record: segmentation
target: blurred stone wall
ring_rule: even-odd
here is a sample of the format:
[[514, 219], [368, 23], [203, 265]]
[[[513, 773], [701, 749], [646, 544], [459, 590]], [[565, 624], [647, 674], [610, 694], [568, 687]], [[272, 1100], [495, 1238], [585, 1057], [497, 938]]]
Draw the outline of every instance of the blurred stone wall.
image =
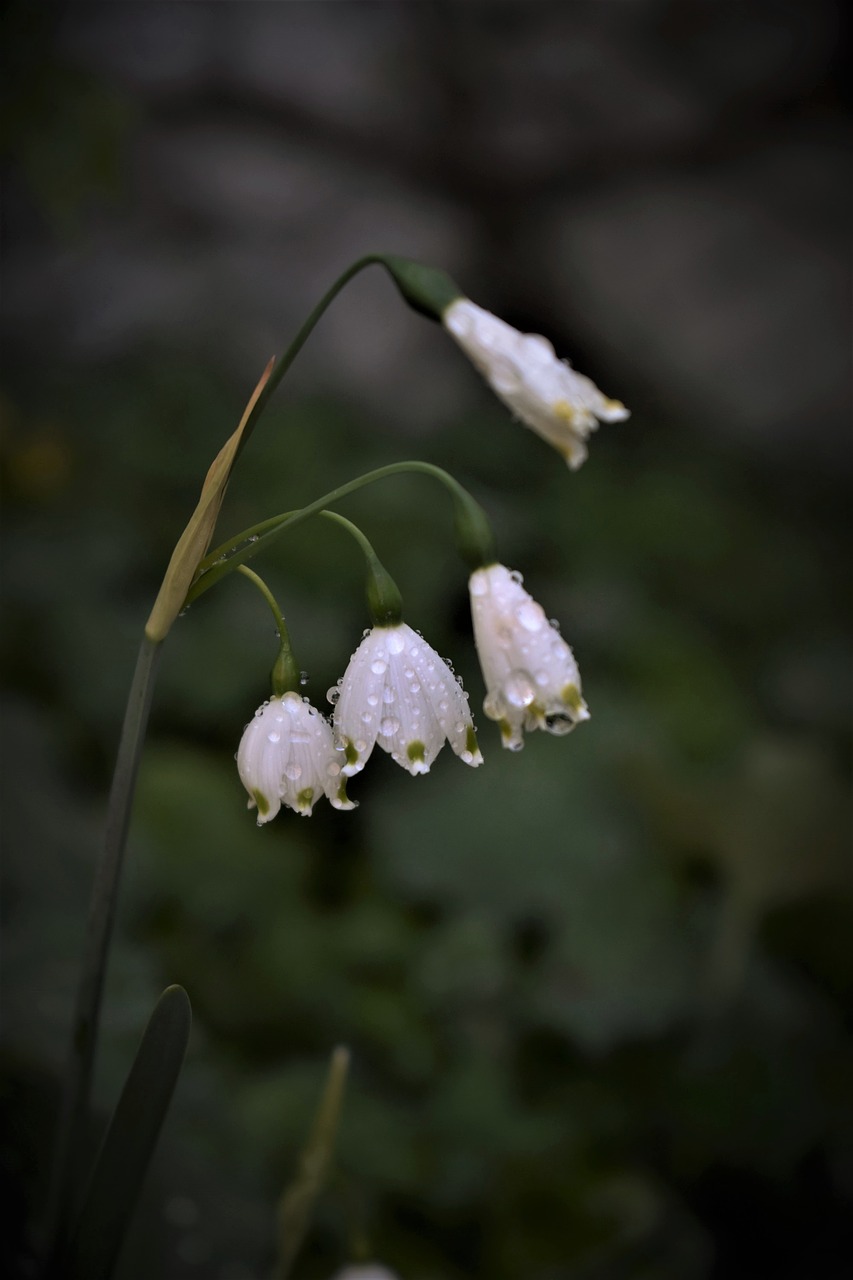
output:
[[[718, 432], [788, 456], [793, 466], [833, 465], [850, 454], [845, 421], [848, 185], [843, 160], [848, 135], [839, 100], [839, 11], [831, 1], [576, 0], [572, 3], [398, 2], [162, 3], [77, 3], [35, 19], [43, 85], [30, 63], [19, 68], [23, 101], [41, 91], [40, 117], [68, 128], [45, 154], [44, 133], [29, 139], [28, 163], [9, 189], [3, 315], [8, 342], [92, 361], [110, 359], [155, 335], [180, 347], [203, 345], [250, 383], [336, 273], [362, 252], [382, 248], [446, 266], [481, 304], [548, 331], [564, 352], [650, 416], [674, 416], [685, 429]], [[432, 362], [437, 346], [423, 326], [397, 323], [379, 273], [350, 290], [324, 322], [322, 345], [312, 344], [300, 375], [357, 388], [367, 403], [405, 404], [404, 423], [424, 431], [469, 381], [460, 365]], [[33, 194], [76, 165], [81, 188], [76, 207], [57, 209], [53, 224], [34, 209]], [[100, 199], [84, 188], [86, 167], [109, 166], [114, 170]]]

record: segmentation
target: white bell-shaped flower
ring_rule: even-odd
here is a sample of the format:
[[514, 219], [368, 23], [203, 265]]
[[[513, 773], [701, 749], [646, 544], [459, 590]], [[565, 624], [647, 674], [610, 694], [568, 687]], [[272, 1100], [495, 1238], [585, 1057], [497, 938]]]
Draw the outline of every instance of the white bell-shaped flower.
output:
[[315, 802], [324, 794], [336, 809], [352, 809], [356, 805], [347, 798], [341, 756], [336, 749], [330, 725], [322, 715], [297, 693], [288, 692], [264, 703], [246, 727], [237, 754], [238, 773], [250, 796], [248, 808], [257, 808], [259, 826], [275, 817], [283, 803], [303, 815], [310, 815]]
[[601, 421], [619, 421], [629, 417], [629, 412], [621, 402], [606, 397], [589, 378], [574, 371], [568, 362], [557, 358], [550, 342], [542, 336], [522, 333], [464, 297], [453, 302], [443, 313], [444, 325], [499, 397], [518, 418], [556, 448], [573, 470], [579, 468], [587, 456], [586, 439]]
[[376, 743], [412, 774], [426, 773], [446, 740], [464, 763], [474, 766], [482, 763], [466, 693], [444, 660], [408, 624], [400, 623], [389, 626], [375, 626], [365, 637], [353, 655], [341, 682], [329, 691], [329, 699], [335, 704], [334, 731], [345, 758], [343, 772], [349, 776], [362, 770]]
[[517, 751], [523, 746], [523, 732], [541, 728], [555, 734], [565, 734], [590, 715], [581, 694], [580, 676], [572, 651], [543, 610], [522, 586], [522, 576], [497, 563], [473, 572], [469, 584], [475, 642], [487, 690], [484, 706], [485, 715], [499, 723], [504, 746]]

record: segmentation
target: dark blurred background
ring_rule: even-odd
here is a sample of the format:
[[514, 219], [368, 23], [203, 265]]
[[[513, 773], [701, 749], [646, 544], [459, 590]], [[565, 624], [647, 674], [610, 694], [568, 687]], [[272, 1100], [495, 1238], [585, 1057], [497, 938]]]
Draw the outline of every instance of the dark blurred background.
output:
[[[210, 459], [236, 423], [259, 374], [335, 276], [364, 251], [390, 250], [447, 268], [478, 303], [538, 333], [634, 411], [628, 424], [601, 428], [578, 475], [505, 413], [441, 330], [405, 309], [379, 270], [358, 278], [329, 312], [262, 421], [230, 484], [220, 536], [303, 502], [372, 465], [418, 455], [452, 469], [493, 514], [501, 552], [575, 645], [593, 720], [565, 741], [536, 734], [519, 757], [500, 750], [495, 727], [478, 716], [486, 766], [472, 774], [447, 753], [417, 782], [382, 756], [349, 789], [361, 808], [254, 827], [232, 759], [244, 724], [265, 694], [275, 643], [263, 602], [235, 578], [183, 617], [167, 644], [140, 784], [107, 997], [96, 1098], [104, 1116], [113, 1104], [156, 993], [172, 980], [187, 986], [196, 1011], [192, 1047], [121, 1276], [249, 1280], [269, 1274], [276, 1197], [293, 1172], [334, 1043], [354, 1052], [337, 1165], [297, 1274], [325, 1278], [350, 1259], [377, 1257], [407, 1280], [727, 1280], [848, 1275], [853, 1162], [849, 592], [848, 129], [841, 92], [840, 8], [826, 0], [196, 3], [13, 4], [5, 6], [2, 453], [4, 468], [4, 1165], [15, 1226], [3, 1247], [17, 1256], [39, 1197], [114, 749], [140, 630]], [[457, 665], [478, 711], [483, 694], [446, 506], [424, 479], [401, 479], [347, 501], [404, 589], [408, 620]], [[279, 594], [319, 707], [367, 623], [357, 553], [334, 528], [308, 527], [259, 565]]]

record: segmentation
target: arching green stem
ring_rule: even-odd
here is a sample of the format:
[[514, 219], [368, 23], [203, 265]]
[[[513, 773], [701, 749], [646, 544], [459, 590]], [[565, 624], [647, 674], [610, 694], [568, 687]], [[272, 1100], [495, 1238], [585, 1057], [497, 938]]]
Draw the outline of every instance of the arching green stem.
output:
[[495, 554], [491, 527], [484, 511], [468, 491], [443, 469], [421, 460], [409, 460], [378, 468], [340, 486], [299, 510], [278, 515], [253, 526], [209, 553], [200, 564], [198, 574], [187, 595], [186, 604], [190, 604], [224, 576], [267, 547], [281, 534], [361, 488], [389, 477], [407, 473], [422, 473], [439, 480], [449, 491], [454, 502], [455, 530], [460, 552], [472, 569], [495, 562]]
[[272, 669], [271, 678], [273, 693], [278, 697], [288, 692], [298, 690], [300, 683], [300, 670], [294, 657], [288, 629], [284, 617], [272, 592], [259, 574], [242, 564], [237, 570], [254, 584], [266, 601], [275, 619], [280, 648], [278, 657]]
[[333, 511], [323, 510], [317, 514], [336, 523], [347, 530], [359, 544], [364, 554], [368, 569], [367, 590], [368, 604], [372, 620], [376, 626], [396, 626], [402, 619], [402, 599], [395, 582], [379, 560], [371, 543], [359, 528], [353, 522]]
[[356, 275], [369, 266], [383, 263], [383, 255], [369, 254], [358, 259], [335, 281], [311, 311], [287, 349], [275, 364], [271, 374], [253, 407], [245, 427], [238, 450], [238, 456], [247, 441], [258, 418], [324, 313], [342, 290]]
[[333, 283], [309, 314], [286, 351], [274, 366], [271, 374], [249, 415], [237, 452], [238, 457], [249, 437], [256, 421], [323, 314], [346, 285], [363, 270], [372, 265], [381, 265], [386, 269], [405, 301], [415, 310], [431, 319], [439, 320], [447, 306], [461, 295], [461, 290], [446, 273], [438, 269], [425, 266], [395, 255], [372, 253], [359, 258]]

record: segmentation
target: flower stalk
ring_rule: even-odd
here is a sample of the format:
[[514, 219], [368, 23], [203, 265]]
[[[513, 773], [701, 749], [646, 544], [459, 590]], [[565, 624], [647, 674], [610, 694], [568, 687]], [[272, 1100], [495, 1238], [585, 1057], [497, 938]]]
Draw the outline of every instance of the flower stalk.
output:
[[85, 938], [83, 962], [72, 1021], [71, 1049], [63, 1081], [60, 1116], [50, 1178], [46, 1235], [50, 1258], [57, 1259], [63, 1252], [72, 1226], [74, 1184], [79, 1176], [77, 1162], [86, 1128], [107, 958], [111, 941], [133, 798], [162, 645], [145, 634], [142, 640], [128, 698], [110, 794], [103, 849], [94, 884]]
[[301, 509], [280, 514], [250, 527], [209, 553], [201, 562], [195, 579], [186, 596], [185, 606], [191, 604], [226, 575], [269, 546], [282, 534], [362, 488], [389, 477], [406, 473], [419, 473], [431, 476], [446, 486], [453, 500], [455, 532], [460, 553], [472, 569], [495, 562], [493, 534], [486, 514], [470, 493], [442, 468], [421, 460], [409, 460], [380, 467], [335, 488]]

